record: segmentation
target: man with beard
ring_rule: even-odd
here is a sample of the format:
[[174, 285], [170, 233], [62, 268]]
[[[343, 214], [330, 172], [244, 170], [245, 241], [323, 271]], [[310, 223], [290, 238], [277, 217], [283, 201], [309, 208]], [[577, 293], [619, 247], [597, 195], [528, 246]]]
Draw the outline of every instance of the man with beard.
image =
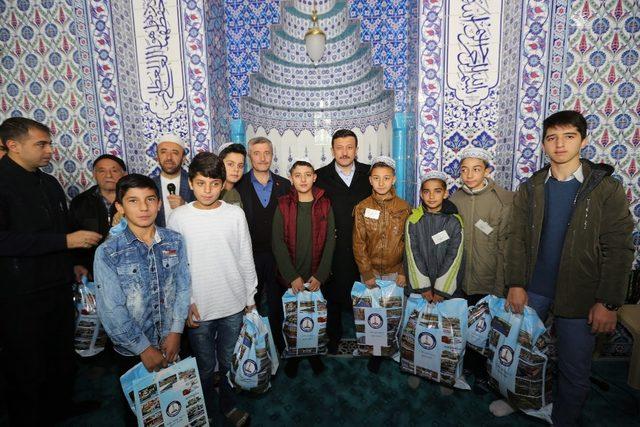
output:
[[10, 425], [51, 425], [65, 417], [76, 415], [99, 406], [96, 402], [73, 406], [71, 401], [75, 371], [73, 343], [74, 331], [74, 312], [72, 294], [73, 271], [79, 274], [79, 267], [73, 267], [69, 249], [90, 248], [97, 244], [102, 236], [96, 232], [82, 230], [70, 233], [66, 196], [62, 188], [55, 178], [39, 170], [48, 165], [53, 154], [50, 128], [40, 123], [23, 117], [6, 119], [0, 126], [0, 138], [9, 153], [0, 160], [0, 278], [0, 312], [2, 316], [0, 327], [1, 365], [10, 388], [5, 395]]
[[157, 176], [153, 178], [161, 194], [162, 203], [160, 211], [156, 219], [156, 225], [165, 227], [168, 219], [172, 211], [178, 207], [194, 200], [193, 193], [189, 186], [187, 171], [182, 168], [185, 156], [185, 146], [182, 140], [177, 135], [171, 134], [167, 134], [160, 137], [157, 147], [157, 159], [161, 169], [161, 173]]
[[333, 257], [332, 270], [333, 278], [328, 281], [323, 288], [324, 295], [327, 299], [327, 334], [329, 338], [328, 347], [329, 353], [336, 354], [342, 335], [342, 310], [351, 310], [350, 292], [354, 282], [360, 279], [359, 272], [354, 258], [352, 246], [353, 216], [353, 209], [361, 201], [371, 195], [372, 189], [368, 176], [370, 166], [357, 161], [357, 137], [353, 131], [342, 129], [335, 132], [332, 137], [332, 152], [334, 159], [331, 163], [317, 170], [317, 186], [325, 190], [331, 201], [334, 211], [336, 230], [336, 245]]
[[[71, 202], [70, 209], [74, 229], [83, 229], [95, 231], [106, 238], [111, 226], [111, 220], [115, 211], [113, 204], [116, 196], [115, 192], [116, 184], [120, 178], [126, 174], [126, 167], [123, 160], [111, 154], [103, 154], [96, 159], [93, 164], [93, 176], [97, 184], [75, 197]], [[92, 274], [95, 249], [91, 248], [78, 255], [78, 263], [86, 267]]]

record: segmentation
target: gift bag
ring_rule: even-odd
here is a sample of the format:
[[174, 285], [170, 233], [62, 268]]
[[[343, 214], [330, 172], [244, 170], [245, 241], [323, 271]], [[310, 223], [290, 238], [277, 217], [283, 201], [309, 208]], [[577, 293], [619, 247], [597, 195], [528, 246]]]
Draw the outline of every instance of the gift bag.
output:
[[235, 346], [231, 361], [231, 366], [227, 376], [232, 386], [255, 393], [263, 393], [269, 389], [271, 376], [275, 374], [279, 365], [277, 353], [267, 318], [260, 315], [254, 310], [245, 314], [239, 337]]
[[148, 372], [142, 363], [139, 363], [121, 376], [120, 380], [123, 391], [132, 410], [136, 415], [139, 427], [163, 426], [167, 427], [176, 426], [209, 426], [201, 384], [195, 359], [190, 357], [157, 372]]
[[469, 307], [467, 337], [467, 346], [471, 349], [480, 353], [481, 354], [486, 356], [487, 352], [487, 344], [490, 328], [491, 319], [492, 317], [489, 308], [489, 298], [496, 298], [492, 296], [487, 296], [482, 299], [474, 306]]
[[464, 355], [465, 351], [468, 308], [465, 300], [458, 298], [448, 300], [435, 304], [429, 303], [419, 294], [411, 294], [407, 301], [404, 316], [401, 340], [400, 361], [401, 370], [428, 379], [453, 387], [469, 390], [469, 386], [462, 375]]
[[75, 351], [82, 357], [88, 357], [96, 355], [103, 351], [106, 344], [107, 336], [98, 318], [95, 297], [95, 290], [94, 283], [88, 281], [87, 277], [83, 276], [82, 281], [76, 288], [74, 298], [78, 315], [76, 319], [74, 345]]
[[398, 353], [398, 335], [403, 313], [403, 290], [392, 281], [376, 280], [377, 287], [370, 289], [362, 283], [355, 282], [351, 291], [357, 343], [356, 355], [367, 356], [383, 356], [392, 357]]
[[493, 296], [487, 297], [490, 312], [492, 316], [487, 346], [487, 369], [490, 376], [489, 384], [509, 400], [511, 404], [528, 414], [551, 422], [552, 403], [552, 377], [553, 373], [551, 353], [550, 337], [543, 323], [532, 308], [526, 306], [523, 314], [515, 314], [504, 309], [506, 299]]
[[327, 315], [326, 302], [320, 290], [313, 292], [306, 290], [294, 294], [289, 288], [282, 298], [284, 315], [283, 332], [286, 347], [282, 354], [285, 358], [326, 354], [326, 325]]

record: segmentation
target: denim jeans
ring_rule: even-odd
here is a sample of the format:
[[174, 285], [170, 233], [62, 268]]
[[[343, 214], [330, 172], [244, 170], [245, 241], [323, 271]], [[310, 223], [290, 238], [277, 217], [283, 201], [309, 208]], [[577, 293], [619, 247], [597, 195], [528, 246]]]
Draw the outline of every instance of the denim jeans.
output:
[[[557, 340], [556, 346], [558, 354], [558, 373], [556, 382], [557, 386], [554, 398], [552, 418], [554, 426], [577, 426], [581, 412], [590, 390], [590, 379], [592, 355], [595, 345], [595, 335], [591, 333], [591, 328], [584, 317], [579, 319], [555, 317], [554, 324]], [[528, 296], [529, 300], [528, 305], [536, 311], [544, 322], [554, 300], [543, 296], [529, 292]]]
[[226, 376], [231, 364], [231, 360], [235, 344], [239, 336], [243, 315], [242, 311], [236, 314], [219, 319], [200, 322], [198, 328], [188, 328], [188, 334], [193, 354], [195, 355], [200, 377], [202, 383], [206, 407], [209, 417], [213, 416], [214, 398], [213, 376], [216, 365], [216, 358], [218, 362], [219, 372], [222, 377], [219, 386], [219, 407], [224, 415], [236, 406], [234, 393], [230, 386]]

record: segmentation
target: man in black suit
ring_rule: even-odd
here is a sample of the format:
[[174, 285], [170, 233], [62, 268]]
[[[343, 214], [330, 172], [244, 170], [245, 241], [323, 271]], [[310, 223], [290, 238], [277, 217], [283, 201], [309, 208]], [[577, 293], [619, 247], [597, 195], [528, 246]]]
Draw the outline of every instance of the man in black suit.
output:
[[328, 304], [327, 334], [329, 339], [328, 350], [331, 354], [336, 354], [342, 334], [342, 310], [351, 310], [350, 291], [355, 281], [359, 280], [359, 273], [352, 251], [353, 210], [356, 204], [371, 195], [372, 189], [368, 179], [369, 165], [363, 164], [356, 160], [357, 152], [357, 137], [353, 131], [342, 129], [335, 132], [332, 137], [332, 152], [334, 159], [331, 163], [317, 170], [317, 179], [316, 184], [324, 190], [331, 200], [336, 224], [336, 247], [334, 253], [332, 267], [333, 278], [322, 288]]
[[99, 407], [98, 402], [83, 402], [91, 405], [73, 405], [71, 401], [75, 377], [74, 346], [74, 313], [72, 287], [73, 280], [86, 273], [86, 268], [73, 264], [72, 249], [88, 249], [97, 245], [103, 236], [95, 232], [84, 230], [71, 232], [66, 196], [57, 179], [39, 169], [48, 166], [53, 156], [51, 130], [44, 124], [23, 117], [11, 117], [0, 124], [0, 139], [9, 153], [0, 160], [0, 322], [0, 365], [6, 378], [6, 404], [9, 415], [8, 425], [52, 425], [66, 417]]
[[281, 299], [283, 292], [276, 279], [276, 266], [271, 247], [271, 238], [273, 218], [278, 204], [277, 198], [286, 194], [290, 191], [291, 186], [288, 180], [270, 171], [273, 158], [273, 148], [270, 140], [263, 137], [255, 137], [248, 141], [248, 156], [251, 162], [252, 169], [244, 175], [235, 187], [239, 193], [247, 220], [252, 241], [253, 255], [258, 281], [256, 304], [260, 308], [263, 288], [266, 292], [270, 326], [273, 332], [274, 342], [279, 353], [284, 349], [284, 341], [281, 333], [282, 323], [282, 306]]

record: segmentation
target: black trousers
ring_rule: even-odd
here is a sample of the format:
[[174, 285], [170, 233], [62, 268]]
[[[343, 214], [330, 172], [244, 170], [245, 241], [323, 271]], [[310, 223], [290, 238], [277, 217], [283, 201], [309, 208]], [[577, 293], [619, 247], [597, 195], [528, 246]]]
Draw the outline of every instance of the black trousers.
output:
[[75, 378], [74, 329], [75, 310], [73, 306], [71, 285], [65, 285], [23, 296], [0, 299], [0, 337], [2, 349], [2, 367], [8, 387], [6, 394], [6, 402], [11, 426], [51, 425], [55, 420], [59, 419], [70, 406]]
[[[486, 366], [487, 361], [486, 357], [475, 351], [467, 348], [464, 358], [464, 367], [470, 371], [478, 379], [488, 379], [488, 374]], [[463, 293], [462, 297], [466, 299], [469, 306], [476, 305], [480, 300], [486, 296], [486, 294], [481, 294], [467, 295]]]
[[[272, 334], [278, 354], [282, 352], [285, 346], [284, 339], [282, 332], [283, 313], [282, 302], [282, 297], [286, 290], [278, 282], [276, 278], [276, 262], [271, 252], [257, 252], [253, 254], [258, 281], [258, 293], [262, 289], [266, 291], [267, 306], [267, 313]], [[259, 307], [259, 295], [256, 295], [256, 303], [261, 314], [265, 314], [264, 308]]]
[[342, 316], [343, 312], [352, 310], [352, 304], [350, 294], [352, 288], [355, 281], [359, 280], [359, 274], [355, 271], [347, 271], [343, 270], [334, 274], [322, 288], [324, 296], [327, 300], [327, 336], [330, 343], [337, 343], [343, 338], [343, 333]]

